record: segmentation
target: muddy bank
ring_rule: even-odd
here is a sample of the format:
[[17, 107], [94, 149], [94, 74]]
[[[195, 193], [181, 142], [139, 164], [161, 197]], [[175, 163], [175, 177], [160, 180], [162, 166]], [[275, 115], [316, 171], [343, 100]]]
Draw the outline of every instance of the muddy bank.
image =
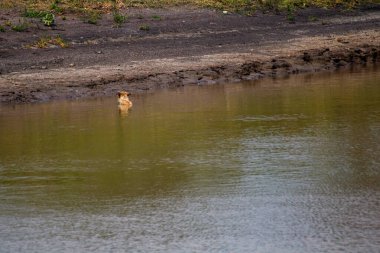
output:
[[[309, 9], [300, 11], [297, 15], [295, 23], [289, 23], [284, 14], [266, 14], [258, 13], [251, 17], [242, 16], [235, 14], [225, 15], [217, 11], [184, 8], [152, 10], [142, 9], [126, 10], [131, 18], [119, 28], [112, 27], [112, 16], [105, 16], [97, 26], [86, 23], [74, 16], [65, 21], [57, 20], [57, 27], [53, 29], [37, 26], [29, 28], [27, 32], [19, 33], [9, 31], [0, 34], [0, 103], [17, 103], [46, 101], [54, 99], [75, 99], [83, 97], [106, 96], [115, 94], [117, 90], [124, 89], [134, 92], [143, 92], [159, 88], [178, 87], [185, 85], [200, 85], [258, 79], [266, 77], [279, 77], [298, 73], [328, 71], [360, 65], [377, 64], [380, 60], [380, 8], [372, 7], [366, 9], [351, 11]], [[53, 45], [43, 49], [34, 47], [35, 41], [44, 36], [54, 37], [58, 35], [65, 39], [70, 47], [61, 49]], [[11, 20], [17, 17], [17, 13], [1, 11], [1, 20]], [[142, 23], [151, 27], [148, 31], [139, 30]]]

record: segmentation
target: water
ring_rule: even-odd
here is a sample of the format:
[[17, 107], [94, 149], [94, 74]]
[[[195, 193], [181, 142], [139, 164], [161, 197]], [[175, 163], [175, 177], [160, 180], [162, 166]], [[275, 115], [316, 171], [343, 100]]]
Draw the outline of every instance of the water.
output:
[[380, 71], [375, 69], [314, 76], [296, 76], [289, 79], [267, 80], [261, 82], [185, 88], [161, 91], [133, 97], [134, 107], [128, 114], [118, 112], [115, 98], [33, 105], [0, 106], [0, 252], [380, 252]]

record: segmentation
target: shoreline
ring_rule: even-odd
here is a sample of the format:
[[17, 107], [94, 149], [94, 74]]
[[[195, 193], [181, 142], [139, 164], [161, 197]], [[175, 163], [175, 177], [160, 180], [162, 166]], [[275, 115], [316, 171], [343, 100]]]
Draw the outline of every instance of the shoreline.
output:
[[[67, 99], [76, 99], [92, 97], [111, 96], [121, 89], [136, 93], [150, 91], [161, 88], [171, 88], [189, 85], [207, 85], [220, 83], [281, 77], [300, 73], [332, 71], [358, 65], [377, 64], [380, 60], [380, 10], [373, 9], [352, 13], [333, 13], [327, 10], [311, 9], [304, 10], [299, 13], [295, 24], [283, 22], [285, 18], [281, 15], [259, 14], [253, 17], [235, 15], [224, 15], [215, 11], [199, 9], [181, 9], [158, 10], [165, 20], [151, 21], [152, 31], [135, 33], [133, 27], [141, 21], [131, 21], [120, 29], [110, 29], [107, 18], [98, 27], [84, 26], [83, 30], [72, 30], [81, 22], [73, 18], [59, 33], [71, 43], [68, 48], [56, 48], [38, 49], [17, 47], [13, 48], [18, 39], [31, 34], [12, 34], [4, 40], [4, 34], [0, 34], [0, 40], [6, 41], [0, 48], [0, 103], [28, 103]], [[305, 21], [313, 13], [323, 13], [327, 25], [321, 21], [313, 22]], [[179, 20], [189, 21], [187, 15], [199, 17], [194, 23], [181, 22], [182, 27], [178, 27]], [[32, 31], [34, 37], [39, 37], [41, 32], [37, 29]], [[86, 43], [75, 42], [83, 37]], [[156, 10], [145, 10], [151, 15]], [[48, 31], [53, 36], [57, 31]]]

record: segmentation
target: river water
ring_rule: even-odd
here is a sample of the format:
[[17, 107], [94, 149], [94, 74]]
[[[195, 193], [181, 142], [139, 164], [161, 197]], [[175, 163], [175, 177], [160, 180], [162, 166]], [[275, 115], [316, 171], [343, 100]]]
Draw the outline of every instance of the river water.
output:
[[290, 78], [211, 86], [194, 86], [133, 96], [134, 108], [128, 113], [119, 113], [115, 98], [57, 102], [33, 105], [0, 106], [0, 252], [291, 252], [380, 252], [380, 73], [379, 68], [340, 73], [296, 76]]

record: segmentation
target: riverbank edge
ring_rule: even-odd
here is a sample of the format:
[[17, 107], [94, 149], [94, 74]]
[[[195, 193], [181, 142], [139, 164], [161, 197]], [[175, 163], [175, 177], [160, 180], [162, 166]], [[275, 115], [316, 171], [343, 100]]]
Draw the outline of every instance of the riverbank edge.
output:
[[1, 77], [0, 86], [4, 87], [4, 82], [8, 82], [8, 89], [2, 89], [0, 93], [2, 103], [10, 104], [43, 102], [66, 99], [78, 99], [91, 97], [112, 96], [120, 90], [127, 90], [133, 93], [151, 92], [157, 89], [181, 87], [187, 85], [215, 85], [221, 83], [246, 81], [267, 78], [279, 78], [296, 74], [322, 72], [349, 69], [356, 66], [366, 66], [376, 64], [380, 61], [380, 45], [363, 43], [358, 45], [342, 46], [335, 48], [323, 47], [307, 50], [296, 50], [289, 55], [279, 54], [273, 57], [244, 54], [210, 55], [206, 56], [156, 60], [136, 62], [132, 65], [124, 66], [100, 66], [81, 69], [65, 68], [42, 72], [24, 73], [12, 73]]

